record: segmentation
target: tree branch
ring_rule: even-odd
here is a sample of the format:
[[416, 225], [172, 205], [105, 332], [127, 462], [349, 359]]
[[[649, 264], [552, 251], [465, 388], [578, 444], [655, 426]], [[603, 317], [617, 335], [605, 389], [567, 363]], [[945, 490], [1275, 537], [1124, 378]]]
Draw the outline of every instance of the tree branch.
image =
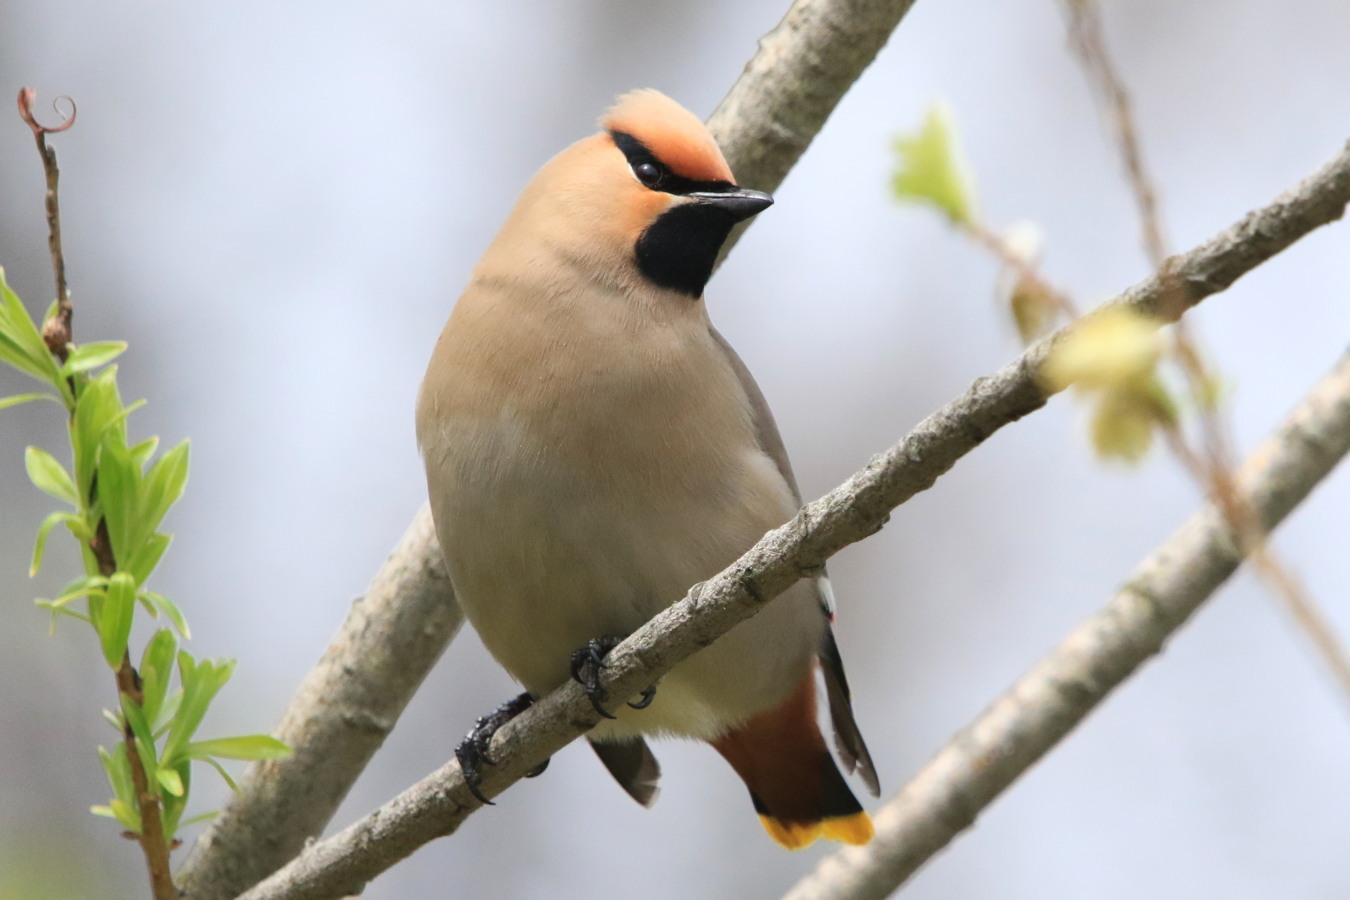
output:
[[[826, 858], [785, 896], [785, 900], [865, 900], [887, 897], [963, 829], [1008, 786], [1059, 742], [1115, 688], [1145, 662], [1236, 569], [1243, 559], [1233, 528], [1219, 508], [1210, 503], [1144, 561], [1102, 610], [1073, 630], [1066, 639], [960, 732], [875, 816], [876, 836], [869, 846], [845, 849]], [[1255, 453], [1239, 476], [1237, 487], [1267, 533], [1280, 523], [1350, 450], [1350, 357], [1348, 353], [1304, 398], [1287, 419]]]
[[[190, 900], [226, 900], [268, 874], [298, 853], [306, 840], [322, 832], [350, 788], [459, 627], [460, 616], [444, 571], [428, 512], [424, 508], [381, 569], [364, 601], [356, 604], [327, 652], [294, 696], [276, 735], [294, 749], [295, 756], [250, 767], [236, 796], [198, 841], [178, 878]], [[807, 147], [843, 94], [872, 60], [915, 0], [796, 0], [781, 23], [761, 41], [759, 49], [710, 120], [709, 127], [742, 182], [774, 190]]]
[[[906, 437], [829, 494], [805, 506], [792, 521], [768, 533], [738, 561], [650, 621], [609, 655], [603, 684], [612, 696], [633, 696], [691, 654], [715, 640], [804, 575], [819, 570], [835, 552], [880, 530], [894, 508], [928, 487], [956, 461], [1003, 426], [1044, 405], [1049, 396], [1036, 377], [1037, 368], [1063, 331], [1039, 342], [994, 375], [977, 380], [965, 394], [925, 420]], [[359, 893], [368, 881], [430, 840], [453, 833], [479, 804], [469, 795], [456, 762], [451, 762], [341, 833], [306, 848], [298, 858], [241, 896], [240, 900], [314, 900]], [[1174, 317], [1319, 226], [1340, 217], [1350, 199], [1350, 145], [1311, 178], [1196, 249], [1173, 259], [1162, 275], [1154, 275], [1113, 301], [1156, 316]], [[497, 794], [595, 724], [597, 716], [578, 685], [570, 681], [497, 732], [491, 751], [498, 764], [487, 769], [481, 790], [490, 797]]]

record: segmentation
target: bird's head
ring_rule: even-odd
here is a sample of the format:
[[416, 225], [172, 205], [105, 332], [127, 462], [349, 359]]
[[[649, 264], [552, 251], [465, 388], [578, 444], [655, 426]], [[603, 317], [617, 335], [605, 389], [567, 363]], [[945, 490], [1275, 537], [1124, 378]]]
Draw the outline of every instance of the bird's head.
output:
[[773, 204], [770, 195], [738, 186], [716, 142], [700, 120], [676, 102], [655, 90], [641, 90], [622, 95], [600, 120], [602, 131], [573, 145], [549, 162], [526, 190], [517, 209], [572, 258], [598, 268], [629, 272], [645, 283], [694, 298], [701, 297], [719, 252], [734, 225]]

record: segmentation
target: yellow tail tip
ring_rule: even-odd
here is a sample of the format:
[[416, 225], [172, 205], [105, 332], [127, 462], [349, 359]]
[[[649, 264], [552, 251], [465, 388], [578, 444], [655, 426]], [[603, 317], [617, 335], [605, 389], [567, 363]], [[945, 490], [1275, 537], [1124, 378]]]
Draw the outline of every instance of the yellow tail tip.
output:
[[866, 812], [861, 811], [852, 815], [827, 819], [815, 822], [797, 822], [780, 820], [764, 815], [760, 815], [762, 825], [775, 842], [788, 849], [795, 850], [805, 848], [820, 838], [855, 845], [864, 845], [872, 839], [874, 831], [870, 818]]

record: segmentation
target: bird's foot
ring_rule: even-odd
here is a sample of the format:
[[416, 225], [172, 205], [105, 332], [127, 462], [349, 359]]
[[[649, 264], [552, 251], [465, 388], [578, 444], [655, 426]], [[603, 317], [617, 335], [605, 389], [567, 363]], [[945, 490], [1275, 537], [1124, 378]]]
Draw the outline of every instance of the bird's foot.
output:
[[[571, 659], [571, 675], [583, 688], [596, 712], [604, 718], [611, 719], [617, 718], [605, 709], [603, 704], [608, 698], [608, 693], [600, 683], [600, 670], [606, 667], [605, 658], [624, 638], [615, 636], [605, 636], [589, 641], [587, 645], [573, 653]], [[651, 704], [656, 692], [656, 685], [651, 685], [641, 692], [641, 700], [626, 704], [634, 709], [645, 709]]]
[[[496, 805], [481, 793], [482, 766], [496, 764], [490, 755], [490, 745], [492, 737], [498, 729], [533, 705], [534, 699], [528, 692], [524, 692], [501, 706], [489, 715], [479, 718], [474, 727], [456, 749], [455, 753], [466, 784], [472, 795], [485, 805]], [[540, 774], [547, 768], [548, 760], [528, 773], [526, 777], [534, 777]]]

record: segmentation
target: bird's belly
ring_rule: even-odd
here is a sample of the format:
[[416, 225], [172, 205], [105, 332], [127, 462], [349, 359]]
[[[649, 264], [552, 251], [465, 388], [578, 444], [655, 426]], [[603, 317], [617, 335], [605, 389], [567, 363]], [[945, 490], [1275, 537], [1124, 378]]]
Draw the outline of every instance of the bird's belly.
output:
[[[636, 452], [623, 461], [579, 459], [536, 444], [529, 436], [498, 421], [458, 422], [454, 439], [436, 461], [454, 474], [439, 481], [450, 488], [433, 497], [435, 519], [454, 587], [466, 615], [493, 656], [532, 693], [542, 695], [568, 679], [571, 653], [595, 637], [627, 635], [737, 558], [766, 531], [789, 518], [793, 504], [771, 460], [751, 447], [738, 457], [698, 460], [677, 476]], [[604, 725], [596, 737], [642, 732], [708, 737], [783, 700], [800, 681], [818, 645], [823, 622], [812, 591], [801, 585], [665, 676], [650, 708], [633, 712], [612, 701], [621, 719]], [[623, 458], [625, 448], [613, 446], [605, 450]]]

